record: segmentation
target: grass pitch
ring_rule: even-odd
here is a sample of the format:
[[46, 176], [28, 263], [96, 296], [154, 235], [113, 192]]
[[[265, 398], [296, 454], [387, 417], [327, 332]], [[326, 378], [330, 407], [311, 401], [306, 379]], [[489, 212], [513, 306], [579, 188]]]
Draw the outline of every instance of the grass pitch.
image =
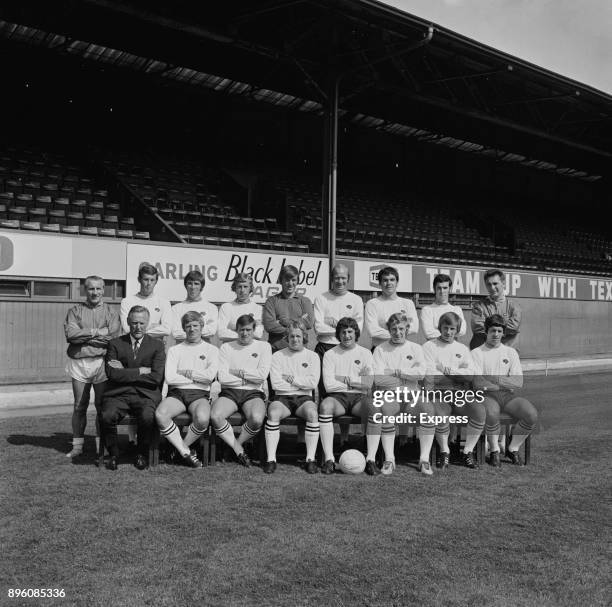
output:
[[[413, 464], [399, 465], [393, 477], [307, 475], [292, 463], [281, 463], [275, 475], [264, 475], [260, 468], [244, 469], [231, 462], [199, 470], [166, 465], [140, 473], [126, 459], [116, 473], [94, 467], [92, 458], [73, 465], [64, 457], [70, 436], [68, 415], [8, 419], [0, 422], [0, 439], [3, 445], [2, 488], [2, 583], [0, 605], [164, 606], [201, 605], [328, 605], [515, 606], [610, 605], [610, 463], [610, 374], [578, 376], [529, 378], [525, 393], [541, 410], [542, 430], [533, 438], [532, 465], [519, 469], [506, 464], [500, 472], [487, 466], [476, 472], [456, 466], [431, 478], [420, 477]], [[64, 588], [65, 599], [8, 599], [8, 588]]]

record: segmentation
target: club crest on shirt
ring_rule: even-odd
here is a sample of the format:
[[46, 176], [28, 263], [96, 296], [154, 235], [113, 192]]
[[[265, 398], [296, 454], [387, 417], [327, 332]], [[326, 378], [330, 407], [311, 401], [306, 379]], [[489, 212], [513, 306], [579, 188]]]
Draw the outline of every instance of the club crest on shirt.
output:
[[509, 360], [507, 359], [503, 359], [503, 363], [506, 364], [510, 363], [509, 362]]
[[354, 360], [355, 364], [359, 365], [361, 362], [360, 360], [355, 360], [355, 362]]
[[160, 312], [160, 308], [158, 307], [156, 307], [155, 310], [156, 312]]
[[412, 355], [408, 355], [405, 357], [409, 360], [412, 360], [413, 356], [412, 358]]
[[257, 353], [253, 353], [250, 355], [254, 358], [257, 358], [258, 356], [258, 354]]
[[199, 359], [204, 360], [206, 359], [206, 356], [203, 354], [199, 356]]
[[463, 356], [459, 353], [457, 353], [454, 355], [458, 358], [460, 358]]
[[346, 308], [351, 309], [352, 309], [352, 305], [351, 304], [347, 304], [346, 307]]
[[406, 314], [406, 310], [405, 309], [401, 309], [400, 312]]
[[306, 368], [308, 367], [308, 363], [307, 362], [303, 362], [305, 363], [302, 363], [302, 367]]

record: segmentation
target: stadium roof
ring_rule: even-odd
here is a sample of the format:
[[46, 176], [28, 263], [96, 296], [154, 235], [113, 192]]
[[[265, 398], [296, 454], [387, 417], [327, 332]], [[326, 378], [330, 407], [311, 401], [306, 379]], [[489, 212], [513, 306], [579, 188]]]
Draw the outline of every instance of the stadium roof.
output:
[[93, 0], [49, 2], [38, 0], [6, 0], [0, 7], [3, 36], [185, 82], [305, 111], [316, 111], [326, 104], [328, 85], [337, 77], [340, 81], [340, 107], [344, 120], [401, 135], [412, 136], [443, 145], [588, 179], [597, 178], [597, 172], [608, 173], [612, 147], [612, 96], [496, 50], [374, 0], [282, 0], [263, 2], [228, 0], [217, 3], [198, 3], [182, 0], [168, 3], [157, 0]]

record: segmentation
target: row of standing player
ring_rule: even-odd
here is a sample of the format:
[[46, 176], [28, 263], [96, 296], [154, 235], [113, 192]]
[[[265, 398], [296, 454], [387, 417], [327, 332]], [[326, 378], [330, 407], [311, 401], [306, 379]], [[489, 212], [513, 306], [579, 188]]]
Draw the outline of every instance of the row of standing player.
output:
[[[67, 371], [72, 375], [75, 398], [75, 409], [73, 417], [73, 448], [69, 456], [77, 455], [82, 449], [86, 407], [89, 399], [89, 389], [93, 382], [98, 407], [105, 378], [101, 358], [110, 338], [120, 330], [110, 308], [102, 303], [103, 281], [97, 277], [89, 277], [86, 282], [87, 302], [73, 308], [68, 314], [65, 327], [69, 343]], [[347, 291], [348, 269], [340, 263], [332, 272], [332, 290], [316, 298], [314, 310], [314, 324], [319, 340], [316, 350], [321, 357], [338, 342], [333, 333], [339, 317], [353, 317], [361, 328], [363, 309], [361, 298]], [[299, 318], [308, 329], [312, 324], [312, 306], [307, 298], [296, 295], [297, 269], [286, 265], [281, 276], [282, 292], [268, 300], [264, 307], [263, 318], [274, 351], [286, 345], [285, 330], [291, 319]], [[396, 296], [398, 277], [395, 268], [387, 267], [378, 274], [382, 295], [366, 304], [365, 317], [374, 343], [384, 341], [389, 334], [385, 326], [387, 313], [396, 311], [408, 315], [411, 332], [415, 332], [418, 321], [412, 301]], [[490, 298], [474, 309], [472, 320], [475, 337], [479, 336], [483, 318], [488, 312], [501, 311], [507, 322], [507, 338], [515, 339], [520, 321], [520, 310], [503, 296], [503, 272], [490, 270], [485, 277]], [[149, 326], [146, 333], [155, 336], [164, 336], [166, 331], [163, 320], [167, 304], [153, 294], [158, 274], [153, 266], [144, 263], [139, 270], [140, 293], [122, 301], [122, 317], [125, 329], [126, 308], [132, 304], [145, 305], [149, 311]], [[236, 301], [221, 306], [219, 335], [227, 340], [235, 337], [235, 318], [246, 311], [256, 316], [260, 307], [249, 300], [253, 284], [249, 275], [238, 275], [231, 288], [236, 292]], [[201, 292], [204, 280], [200, 273], [192, 273], [185, 278], [188, 299], [176, 305], [172, 311], [175, 317], [190, 308], [196, 308], [204, 322], [204, 338], [214, 335], [216, 307], [202, 299]], [[428, 337], [436, 337], [435, 318], [450, 309], [461, 314], [460, 308], [448, 305], [450, 278], [440, 274], [434, 281], [436, 303], [422, 310], [422, 324]], [[186, 334], [175, 323], [173, 333], [178, 340]], [[261, 324], [254, 331], [254, 337], [261, 337]], [[324, 395], [322, 381], [318, 387]]]

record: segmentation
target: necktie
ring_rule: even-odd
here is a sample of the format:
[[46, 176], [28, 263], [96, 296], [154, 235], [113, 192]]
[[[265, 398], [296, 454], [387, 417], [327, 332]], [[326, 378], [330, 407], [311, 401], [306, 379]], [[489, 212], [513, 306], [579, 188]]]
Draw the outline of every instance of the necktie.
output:
[[137, 357], [140, 346], [140, 340], [135, 340], [133, 346], [133, 351], [134, 359], [138, 358]]

